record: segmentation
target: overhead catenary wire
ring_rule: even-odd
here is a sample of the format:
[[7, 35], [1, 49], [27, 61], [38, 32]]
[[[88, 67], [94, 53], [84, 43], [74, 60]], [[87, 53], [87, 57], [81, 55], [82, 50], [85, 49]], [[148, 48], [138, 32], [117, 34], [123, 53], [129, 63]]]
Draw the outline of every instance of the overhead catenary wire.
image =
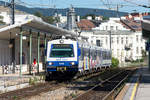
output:
[[21, 0], [16, 0], [16, 2], [14, 3], [21, 5], [35, 7], [35, 6], [38, 7], [36, 6], [43, 7], [53, 8], [53, 5], [50, 5], [50, 3], [46, 4], [43, 4], [43, 1], [40, 5], [40, 3], [34, 3], [32, 2], [28, 3]]
[[150, 6], [138, 4], [134, 2], [133, 2], [130, 0], [131, 1], [127, 0], [123, 0], [125, 1], [132, 4], [146, 8], [150, 8]]

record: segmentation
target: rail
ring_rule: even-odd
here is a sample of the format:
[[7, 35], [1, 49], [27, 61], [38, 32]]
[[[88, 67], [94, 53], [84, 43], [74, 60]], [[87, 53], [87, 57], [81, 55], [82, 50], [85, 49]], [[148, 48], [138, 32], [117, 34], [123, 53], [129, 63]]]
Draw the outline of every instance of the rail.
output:
[[[121, 89], [116, 92], [116, 91], [122, 84], [127, 78], [127, 76], [128, 78], [130, 74], [126, 71], [128, 70], [124, 70], [124, 71], [119, 72], [116, 74], [106, 79], [93, 87], [84, 93], [75, 98], [71, 99], [74, 100], [86, 100], [88, 97], [89, 96], [91, 95], [92, 97], [91, 98], [97, 100], [95, 99], [99, 100], [101, 99], [104, 100], [114, 100], [114, 99], [117, 95]], [[107, 91], [104, 89], [102, 89], [104, 93], [101, 93], [101, 95], [104, 95], [99, 98], [96, 94], [95, 96], [96, 92], [101, 92], [97, 89], [105, 87], [104, 85], [106, 85], [106, 87], [107, 89], [108, 87], [107, 85], [110, 84], [111, 84], [108, 90], [111, 88], [113, 89], [109, 92], [105, 92]], [[114, 79], [118, 77], [120, 77], [119, 81], [116, 79]], [[91, 93], [95, 94], [93, 95], [89, 94]], [[121, 74], [122, 75], [123, 75], [123, 80], [122, 78]], [[116, 84], [115, 87], [112, 85]], [[92, 92], [96, 91], [95, 92], [95, 93]], [[113, 81], [116, 80], [118, 81]], [[124, 73], [124, 75], [122, 74]], [[90, 100], [90, 98], [90, 96], [89, 99]]]

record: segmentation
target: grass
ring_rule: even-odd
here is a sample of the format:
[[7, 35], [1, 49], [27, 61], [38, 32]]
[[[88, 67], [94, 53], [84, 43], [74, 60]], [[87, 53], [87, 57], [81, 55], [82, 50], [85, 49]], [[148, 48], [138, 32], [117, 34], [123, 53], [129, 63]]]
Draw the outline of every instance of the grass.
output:
[[13, 96], [13, 100], [17, 100], [17, 96]]
[[34, 85], [38, 82], [38, 78], [36, 77], [31, 78], [29, 79], [29, 83], [30, 85]]
[[76, 96], [76, 94], [72, 93], [69, 95], [73, 98], [77, 97]]

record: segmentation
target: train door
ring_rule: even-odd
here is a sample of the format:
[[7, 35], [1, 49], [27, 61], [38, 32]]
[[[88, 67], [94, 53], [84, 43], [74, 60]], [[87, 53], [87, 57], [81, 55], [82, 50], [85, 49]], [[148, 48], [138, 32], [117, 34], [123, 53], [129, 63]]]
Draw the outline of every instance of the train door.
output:
[[83, 71], [84, 67], [84, 54], [83, 47], [82, 46], [78, 47], [81, 49], [81, 54], [79, 58], [79, 63], [78, 68], [79, 66], [79, 71]]
[[89, 50], [88, 48], [83, 48], [84, 56], [84, 70], [88, 70], [89, 68], [89, 60], [90, 62], [89, 58], [89, 53], [90, 55]]
[[97, 56], [96, 60], [97, 64], [97, 67], [100, 67], [100, 50], [97, 50]]

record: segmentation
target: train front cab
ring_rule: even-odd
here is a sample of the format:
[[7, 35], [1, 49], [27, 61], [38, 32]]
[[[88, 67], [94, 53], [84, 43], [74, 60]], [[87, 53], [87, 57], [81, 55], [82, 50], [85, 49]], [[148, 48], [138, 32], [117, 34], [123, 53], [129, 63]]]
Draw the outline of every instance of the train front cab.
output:
[[[61, 44], [56, 42], [55, 44], [53, 43], [48, 43], [47, 54], [47, 74], [50, 75], [54, 74], [58, 73], [56, 74], [61, 74], [61, 76], [64, 72], [65, 74], [67, 73], [71, 74], [75, 73], [74, 74], [78, 72], [78, 69], [79, 57], [81, 53], [81, 51], [78, 47], [77, 41], [76, 43], [75, 41], [71, 43], [66, 41], [63, 41], [66, 43]], [[71, 44], [68, 44], [69, 43]]]

